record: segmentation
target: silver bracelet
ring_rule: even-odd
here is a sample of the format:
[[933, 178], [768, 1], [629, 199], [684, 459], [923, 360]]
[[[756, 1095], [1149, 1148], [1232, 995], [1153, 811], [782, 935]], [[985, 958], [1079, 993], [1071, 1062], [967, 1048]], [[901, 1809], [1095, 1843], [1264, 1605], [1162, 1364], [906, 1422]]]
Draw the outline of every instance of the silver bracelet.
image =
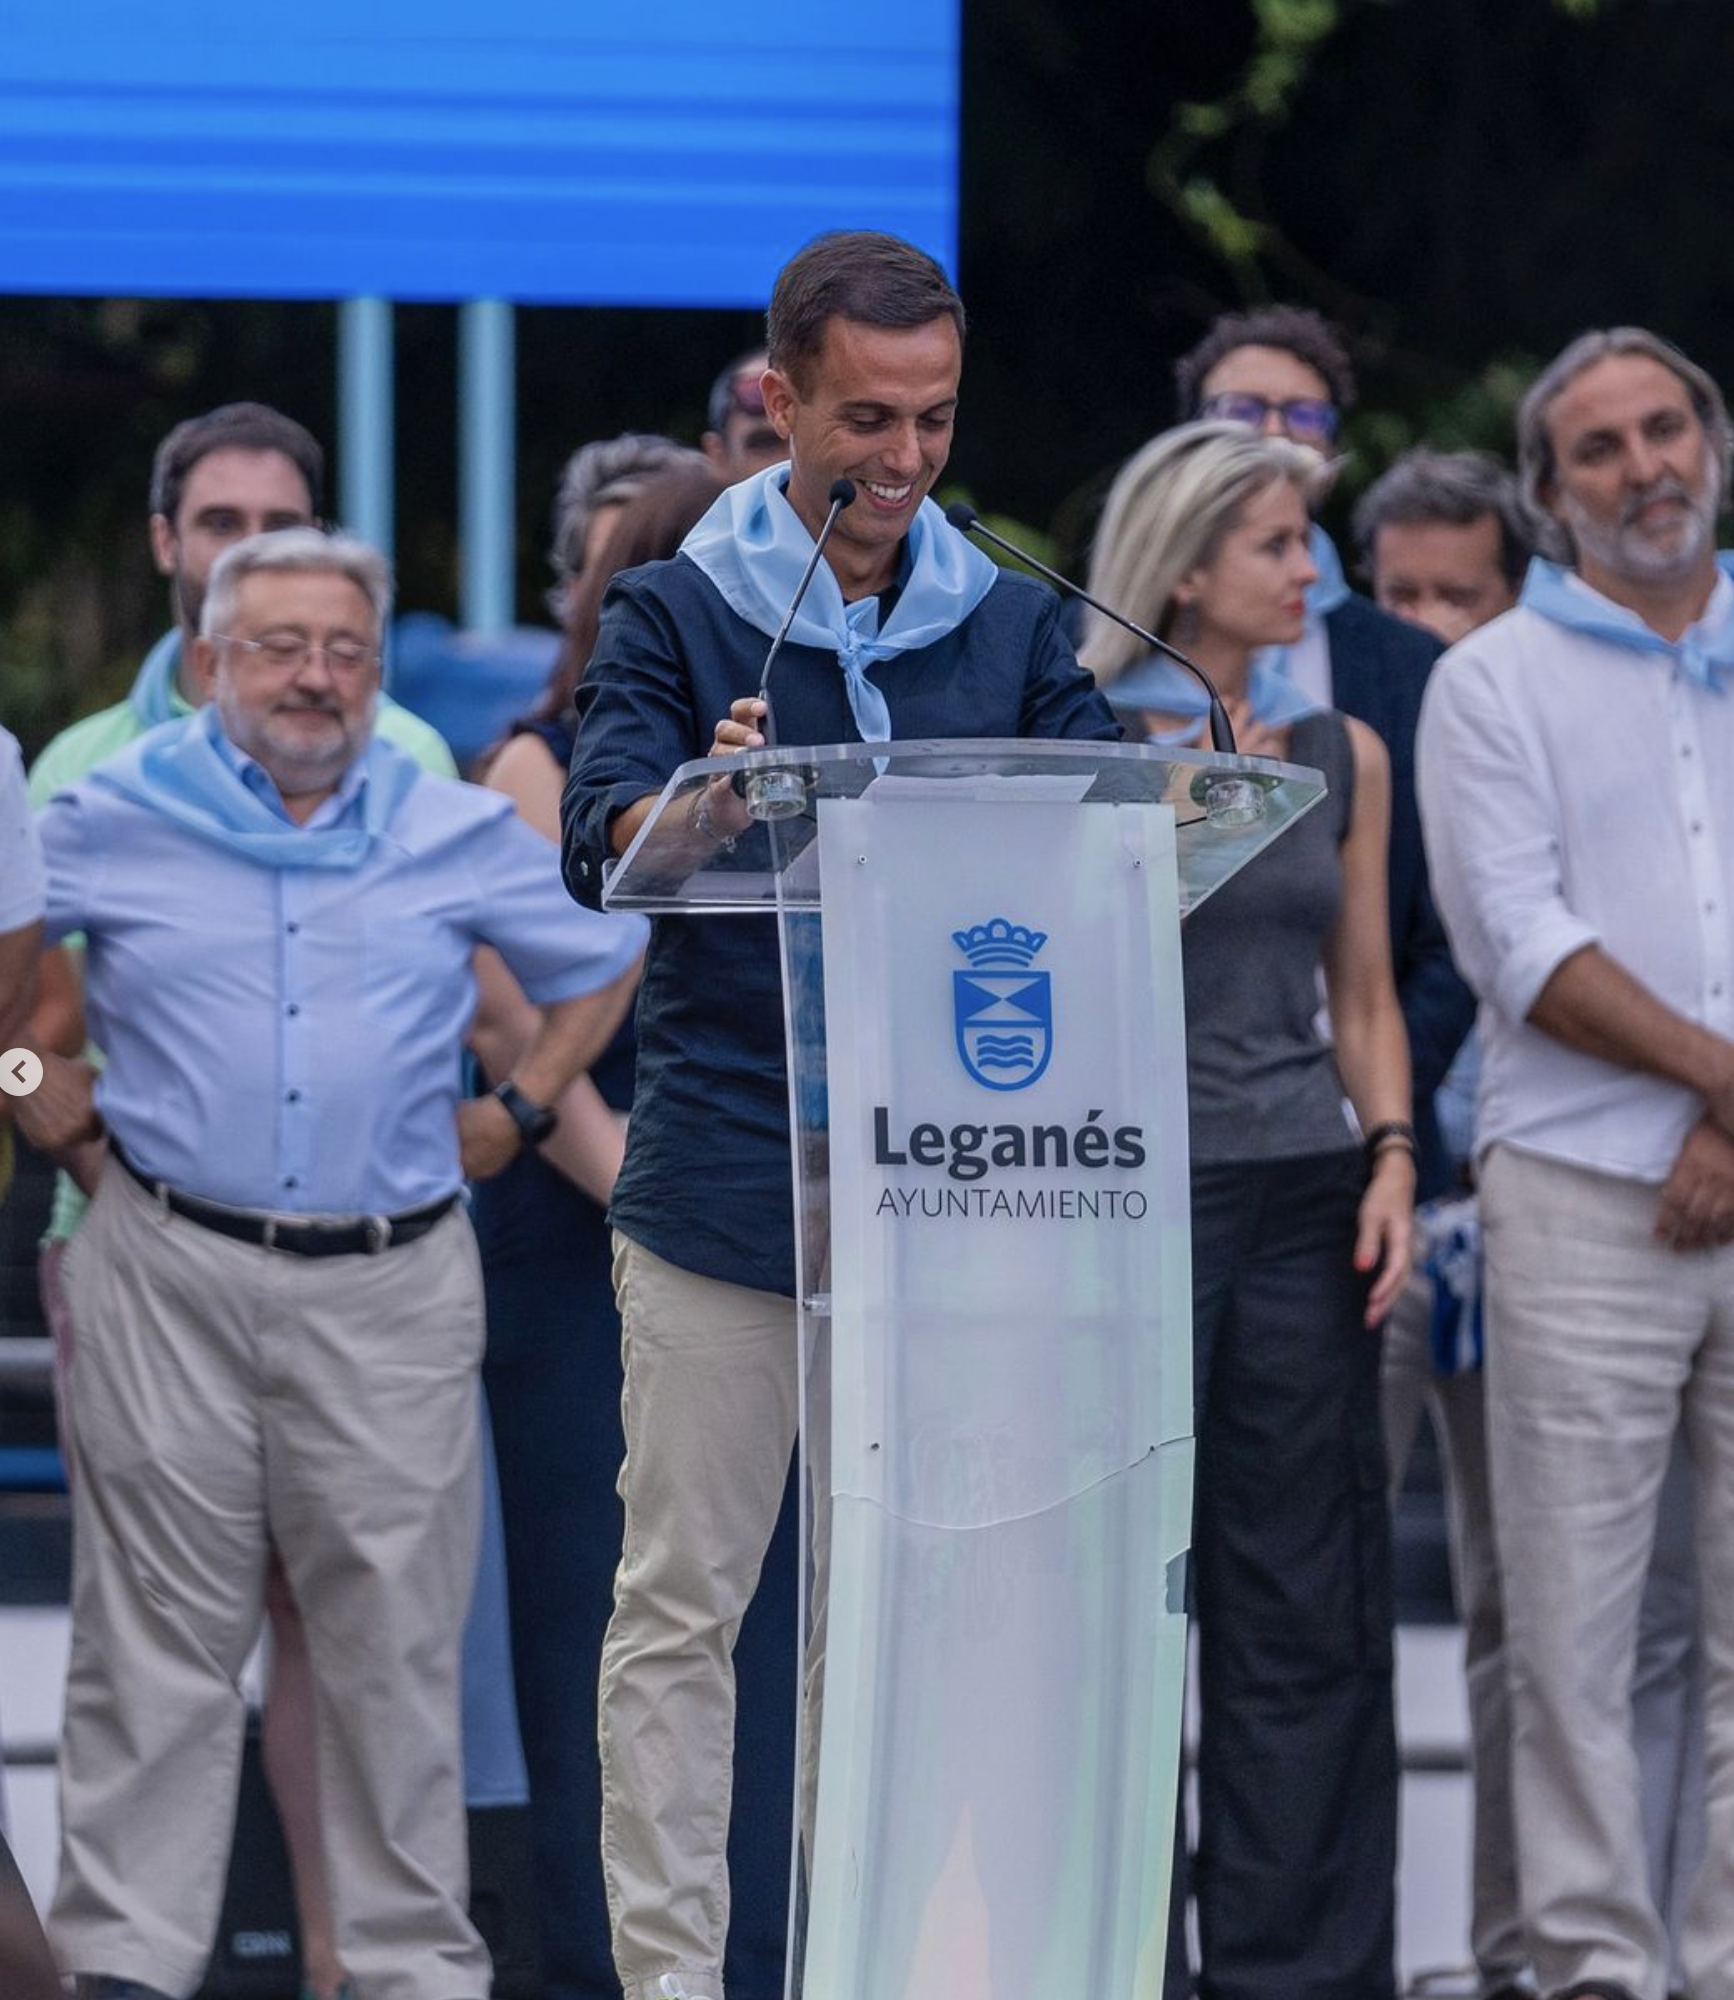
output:
[[711, 813], [710, 786], [708, 782], [695, 794], [695, 802], [689, 817], [689, 824], [700, 835], [717, 843], [722, 852], [729, 853], [734, 850], [738, 836], [724, 831], [715, 821]]

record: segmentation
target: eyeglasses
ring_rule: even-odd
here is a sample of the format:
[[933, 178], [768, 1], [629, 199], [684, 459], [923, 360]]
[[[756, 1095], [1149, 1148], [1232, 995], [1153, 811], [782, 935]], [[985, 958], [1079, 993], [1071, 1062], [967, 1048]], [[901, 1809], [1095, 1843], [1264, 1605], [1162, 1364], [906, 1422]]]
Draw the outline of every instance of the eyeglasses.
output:
[[353, 674], [379, 666], [381, 655], [360, 641], [341, 639], [322, 644], [300, 636], [274, 635], [261, 640], [251, 640], [230, 635], [212, 634], [213, 642], [256, 654], [268, 667], [282, 671], [296, 670], [305, 665], [315, 653], [321, 654], [332, 674]]
[[1223, 391], [1204, 400], [1199, 416], [1261, 427], [1272, 412], [1278, 413], [1286, 430], [1297, 437], [1328, 443], [1335, 439], [1340, 420], [1340, 413], [1331, 401], [1314, 398], [1298, 398], [1276, 401], [1252, 393]]

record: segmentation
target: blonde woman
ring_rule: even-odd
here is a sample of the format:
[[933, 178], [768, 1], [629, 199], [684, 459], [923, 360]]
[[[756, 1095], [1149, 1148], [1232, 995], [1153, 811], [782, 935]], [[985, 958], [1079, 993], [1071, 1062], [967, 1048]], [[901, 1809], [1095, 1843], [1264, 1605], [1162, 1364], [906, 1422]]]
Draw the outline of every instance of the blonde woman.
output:
[[[1307, 501], [1323, 471], [1314, 453], [1236, 425], [1199, 422], [1156, 437], [1118, 475], [1099, 529], [1091, 590], [1193, 655], [1221, 689], [1244, 752], [1320, 768], [1329, 794], [1188, 921], [1184, 941], [1191, 1127], [1197, 1473], [1193, 1562], [1202, 1720], [1195, 1880], [1205, 1993], [1392, 1994], [1397, 1772], [1392, 1715], [1389, 1551], [1378, 1415], [1378, 1329], [1409, 1270], [1415, 1167], [1407, 1044], [1391, 973], [1385, 877], [1390, 788], [1386, 751], [1365, 726], [1310, 702], [1259, 651], [1300, 640], [1309, 582]], [[1178, 667], [1148, 658], [1122, 629], [1097, 620], [1080, 652], [1122, 714], [1160, 741], [1198, 740], [1204, 701]], [[1331, 1038], [1316, 1026], [1321, 974]]]

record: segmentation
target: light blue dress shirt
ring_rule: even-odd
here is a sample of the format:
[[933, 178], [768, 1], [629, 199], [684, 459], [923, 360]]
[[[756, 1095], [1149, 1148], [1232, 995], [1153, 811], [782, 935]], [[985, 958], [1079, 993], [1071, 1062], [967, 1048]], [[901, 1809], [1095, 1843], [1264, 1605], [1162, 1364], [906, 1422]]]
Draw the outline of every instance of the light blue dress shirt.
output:
[[[266, 867], [91, 779], [54, 795], [38, 822], [47, 865], [49, 934], [86, 933], [86, 1000], [93, 1038], [108, 1054], [97, 1097], [105, 1120], [139, 1170], [188, 1194], [238, 1207], [299, 1214], [389, 1214], [444, 1198], [462, 1184], [456, 1128], [461, 1044], [476, 1002], [471, 956], [478, 943], [496, 947], [532, 1002], [548, 1004], [598, 988], [623, 972], [644, 947], [644, 920], [585, 912], [565, 896], [554, 851], [498, 794], [419, 773], [356, 868]], [[305, 830], [360, 826], [368, 775], [359, 762]], [[267, 774], [217, 735], [232, 776], [292, 825]]]

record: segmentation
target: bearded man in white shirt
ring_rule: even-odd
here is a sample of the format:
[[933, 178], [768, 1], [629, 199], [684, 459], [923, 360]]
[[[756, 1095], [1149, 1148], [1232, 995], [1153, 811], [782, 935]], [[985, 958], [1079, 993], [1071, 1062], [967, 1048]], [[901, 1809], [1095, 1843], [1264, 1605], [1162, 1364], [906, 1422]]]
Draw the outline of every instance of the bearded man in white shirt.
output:
[[1681, 1955], [1693, 2000], [1734, 2000], [1734, 587], [1718, 566], [1713, 527], [1727, 479], [1730, 437], [1723, 397], [1698, 367], [1654, 334], [1629, 328], [1580, 336], [1540, 375], [1519, 412], [1520, 472], [1542, 550], [1517, 607], [1461, 642], [1437, 669], [1422, 713], [1419, 792], [1435, 891], [1459, 966], [1480, 997], [1484, 1060], [1477, 1128], [1488, 1263], [1489, 1408], [1495, 1518], [1504, 1573], [1514, 1732], [1514, 1803], [1525, 1926], [1544, 1993], [1588, 2000], [1663, 2000], [1668, 1949], [1647, 1885], [1629, 1704], [1638, 1610], [1672, 1438], [1682, 1423], [1695, 1466], [1706, 1647], [1711, 1842], [1686, 1914]]

